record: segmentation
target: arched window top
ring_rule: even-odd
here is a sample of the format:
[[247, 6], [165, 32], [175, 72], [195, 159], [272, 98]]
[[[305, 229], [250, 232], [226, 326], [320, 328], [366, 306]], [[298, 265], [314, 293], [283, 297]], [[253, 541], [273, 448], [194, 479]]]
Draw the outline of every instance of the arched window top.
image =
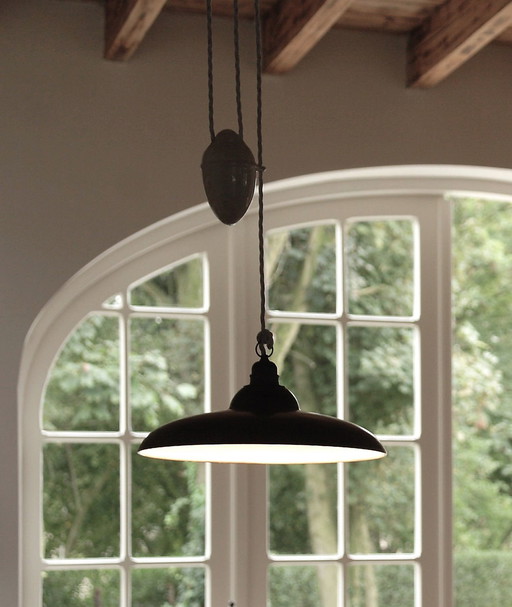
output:
[[[134, 259], [143, 257], [163, 260], [160, 268], [173, 262], [166, 257], [166, 246], [177, 241], [195, 243], [200, 242], [200, 234], [209, 229], [219, 228], [218, 222], [205, 202], [172, 215], [136, 233], [115, 245], [93, 260], [73, 276], [51, 299], [34, 322], [28, 334], [22, 359], [19, 385], [22, 390], [34, 350], [46, 337], [57, 318], [62, 326], [65, 320], [61, 315], [63, 308], [75, 310], [74, 318], [76, 323], [93, 304], [97, 305], [115, 293], [116, 285], [125, 285], [127, 280], [140, 280]], [[455, 192], [471, 194], [512, 197], [512, 170], [483, 167], [440, 165], [406, 165], [402, 166], [367, 168], [325, 172], [286, 179], [267, 184], [265, 191], [265, 208], [267, 213], [279, 208], [305, 204], [309, 202], [350, 197], [362, 197], [371, 194], [445, 194]], [[188, 248], [193, 255], [198, 250], [193, 246], [183, 244], [184, 257]], [[248, 216], [257, 213], [254, 202], [248, 212]]]

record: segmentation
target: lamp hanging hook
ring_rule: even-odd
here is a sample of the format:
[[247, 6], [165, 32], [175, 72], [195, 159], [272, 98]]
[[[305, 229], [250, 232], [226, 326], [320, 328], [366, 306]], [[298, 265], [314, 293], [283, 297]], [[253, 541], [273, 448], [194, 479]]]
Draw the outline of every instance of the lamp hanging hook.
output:
[[255, 349], [256, 353], [260, 358], [264, 357], [267, 358], [273, 354], [274, 346], [274, 337], [272, 332], [268, 329], [264, 328], [258, 333], [257, 338], [257, 343]]

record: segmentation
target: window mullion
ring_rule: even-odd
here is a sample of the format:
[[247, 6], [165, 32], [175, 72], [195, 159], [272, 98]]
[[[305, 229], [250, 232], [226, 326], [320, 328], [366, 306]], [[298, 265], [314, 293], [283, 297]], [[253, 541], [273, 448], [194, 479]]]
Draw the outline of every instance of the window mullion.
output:
[[[232, 568], [237, 577], [233, 582], [236, 592], [237, 605], [244, 605], [248, 607], [267, 607], [267, 565], [269, 561], [267, 554], [267, 493], [266, 489], [267, 465], [232, 465], [236, 491], [234, 502], [236, 520], [235, 533], [232, 543]], [[260, 305], [257, 227], [257, 218], [254, 214], [248, 216], [238, 225], [233, 233], [232, 278], [236, 288], [232, 291], [234, 339], [232, 344], [234, 381], [233, 394], [243, 386], [248, 384], [252, 366], [258, 359], [255, 352], [256, 336], [259, 331]]]
[[131, 541], [132, 489], [131, 456], [132, 436], [131, 432], [130, 397], [130, 314], [128, 306], [128, 294], [124, 294], [123, 301], [122, 315], [120, 329], [120, 362], [121, 366], [120, 375], [120, 424], [119, 429], [123, 437], [120, 455], [120, 489], [121, 493], [120, 526], [121, 587], [120, 592], [121, 606], [127, 606], [131, 604], [131, 560], [132, 550]]
[[[212, 230], [208, 248], [208, 264], [209, 268], [208, 281], [211, 286], [209, 293], [209, 369], [206, 376], [211, 378], [207, 391], [207, 409], [214, 411], [226, 409], [235, 391], [236, 381], [233, 371], [233, 362], [236, 358], [235, 346], [239, 343], [239, 327], [236, 321], [236, 303], [235, 296], [239, 289], [235, 287], [234, 276], [239, 260], [235, 258], [232, 232], [223, 225], [216, 225]], [[223, 464], [210, 465], [210, 505], [207, 528], [210, 538], [207, 547], [207, 561], [209, 565], [209, 579], [211, 602], [207, 607], [214, 607], [227, 604], [234, 599], [239, 605], [235, 586], [239, 573], [237, 558], [233, 545], [238, 531], [238, 524], [236, 467]]]
[[423, 379], [421, 387], [421, 435], [419, 442], [421, 449], [422, 473], [421, 482], [422, 534], [422, 604], [426, 606], [434, 603], [442, 607], [449, 607], [451, 603], [451, 391], [451, 262], [450, 239], [451, 226], [450, 207], [441, 195], [424, 200], [424, 206], [431, 211], [421, 224], [421, 307], [422, 313], [419, 323], [421, 334], [421, 375]]

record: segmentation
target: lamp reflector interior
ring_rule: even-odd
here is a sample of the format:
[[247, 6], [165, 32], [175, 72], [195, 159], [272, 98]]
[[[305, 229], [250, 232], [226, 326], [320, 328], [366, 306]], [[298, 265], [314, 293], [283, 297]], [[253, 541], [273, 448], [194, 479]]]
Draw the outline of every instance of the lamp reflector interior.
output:
[[336, 463], [341, 462], [351, 462], [378, 459], [386, 455], [386, 451], [380, 451], [345, 447], [277, 444], [206, 444], [159, 447], [139, 451], [140, 454], [147, 457], [175, 461], [186, 461], [220, 463], [278, 464]]

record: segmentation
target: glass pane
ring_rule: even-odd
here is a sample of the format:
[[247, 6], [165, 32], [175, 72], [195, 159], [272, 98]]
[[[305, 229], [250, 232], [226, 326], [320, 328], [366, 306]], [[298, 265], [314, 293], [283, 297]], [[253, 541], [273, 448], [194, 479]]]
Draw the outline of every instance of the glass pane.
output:
[[206, 604], [205, 593], [205, 573], [203, 567], [187, 568], [164, 568], [166, 569], [146, 568], [132, 570], [132, 607], [202, 607]]
[[376, 461], [348, 464], [349, 530], [349, 549], [352, 554], [405, 553], [413, 553], [415, 544], [414, 540], [415, 532], [414, 524], [415, 514], [415, 456], [413, 448], [403, 447], [389, 447], [387, 457]]
[[203, 270], [203, 256], [198, 256], [184, 263], [175, 266], [132, 288], [129, 293], [129, 303], [135, 306], [181, 308], [200, 308], [204, 307]]
[[205, 330], [204, 322], [200, 319], [188, 320], [153, 318], [132, 318], [130, 325], [130, 375], [132, 426], [135, 431], [148, 431], [175, 419], [203, 412], [204, 408], [204, 352]]
[[350, 420], [378, 434], [399, 435], [411, 435], [414, 428], [414, 330], [406, 328], [378, 327], [352, 327], [348, 328], [348, 362], [349, 372], [348, 385]]
[[363, 221], [351, 223], [347, 232], [347, 254], [349, 301], [349, 313], [363, 315], [388, 316], [409, 316], [413, 315], [414, 289], [414, 229], [413, 222], [409, 220], [383, 220], [381, 221]]
[[44, 445], [43, 454], [44, 459], [43, 472], [43, 513], [44, 527], [43, 540], [44, 544], [42, 552], [46, 558], [80, 558], [111, 557], [119, 555], [120, 528], [119, 446], [110, 444], [90, 444], [52, 443]]
[[509, 604], [512, 593], [512, 553], [499, 550], [488, 550], [472, 549], [474, 550], [456, 551], [454, 557], [454, 567], [455, 607], [478, 607], [482, 605], [493, 607], [502, 607]]
[[43, 417], [43, 429], [48, 430], [89, 431], [114, 431], [119, 429], [119, 369], [120, 365], [119, 340], [119, 321], [117, 317], [97, 315], [85, 319], [71, 335], [66, 342], [51, 370], [44, 398]]
[[274, 335], [275, 343], [275, 350], [271, 360], [278, 366], [280, 374], [280, 382], [293, 392], [298, 399], [303, 410], [316, 412], [331, 415], [337, 415], [336, 346], [337, 336], [336, 327], [328, 325], [311, 325], [295, 323], [272, 323], [270, 328]]
[[348, 583], [349, 607], [415, 607], [414, 565], [381, 565], [359, 564], [349, 566]]
[[339, 581], [338, 566], [331, 564], [320, 564], [322, 565], [296, 566], [272, 565], [269, 569], [269, 594], [268, 607], [338, 607]]
[[198, 556], [205, 554], [205, 465], [186, 462], [173, 462], [150, 459], [139, 456], [134, 446], [132, 461], [132, 537], [133, 555], [137, 557], [155, 556]]
[[332, 224], [300, 228], [291, 230], [272, 231], [267, 234], [267, 250], [266, 265], [269, 290], [269, 307], [273, 310], [316, 313], [336, 313], [336, 289], [337, 285], [336, 258], [336, 226]]
[[43, 588], [43, 607], [120, 607], [120, 574], [118, 570], [102, 569], [100, 570], [72, 570], [43, 572], [42, 576]]
[[453, 453], [454, 457], [453, 494], [454, 520], [453, 530], [455, 605], [461, 607], [476, 605], [509, 605], [512, 594], [512, 457], [511, 453], [512, 401], [512, 333], [510, 319], [512, 296], [510, 281], [512, 274], [512, 204], [508, 201], [465, 199], [455, 199], [453, 207], [453, 240], [452, 279], [454, 324], [453, 343]]
[[118, 309], [122, 307], [123, 301], [123, 297], [121, 294], [117, 294], [104, 301], [102, 305], [102, 306], [108, 308]]
[[338, 554], [337, 479], [337, 466], [333, 464], [309, 464], [305, 465], [270, 466], [268, 471], [269, 477], [269, 549], [272, 554], [301, 555], [305, 554], [324, 555]]

